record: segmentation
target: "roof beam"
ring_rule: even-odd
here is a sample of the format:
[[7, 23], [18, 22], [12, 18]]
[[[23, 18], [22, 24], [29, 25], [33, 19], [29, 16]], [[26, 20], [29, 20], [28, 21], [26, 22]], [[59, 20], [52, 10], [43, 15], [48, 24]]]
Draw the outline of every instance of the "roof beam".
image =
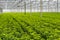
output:
[[18, 2], [17, 0], [14, 4], [14, 6], [13, 4], [11, 8], [22, 2], [24, 0], [20, 0]]

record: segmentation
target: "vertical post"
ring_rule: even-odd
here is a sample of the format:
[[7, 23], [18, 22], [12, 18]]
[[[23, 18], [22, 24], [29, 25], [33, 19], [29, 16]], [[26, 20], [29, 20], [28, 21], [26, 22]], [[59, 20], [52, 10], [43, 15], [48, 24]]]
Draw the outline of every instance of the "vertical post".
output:
[[30, 16], [32, 12], [32, 4], [31, 0], [30, 1]]
[[7, 4], [8, 0], [6, 2], [6, 10], [7, 8]]
[[22, 14], [22, 7], [20, 11], [21, 11]]
[[42, 0], [40, 0], [40, 17], [42, 17]]
[[1, 7], [0, 9], [0, 13], [4, 12], [3, 11]]
[[57, 14], [58, 12], [58, 0], [57, 1]]
[[26, 2], [24, 0], [24, 12], [26, 15]]
[[51, 0], [48, 0], [48, 13], [49, 11], [49, 1]]

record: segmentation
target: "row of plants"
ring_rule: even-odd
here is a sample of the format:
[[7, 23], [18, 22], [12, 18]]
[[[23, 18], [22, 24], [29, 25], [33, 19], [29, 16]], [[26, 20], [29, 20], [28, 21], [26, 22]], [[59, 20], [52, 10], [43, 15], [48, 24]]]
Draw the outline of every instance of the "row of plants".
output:
[[6, 13], [4, 14], [0, 14], [0, 39], [3, 40], [60, 40], [60, 24], [59, 26], [60, 22], [59, 17], [60, 14], [50, 14], [44, 13], [42, 17], [41, 18], [39, 13], [35, 13], [34, 15], [34, 12], [31, 16], [28, 12], [25, 16], [25, 14], [13, 13], [15, 14], [9, 13], [10, 14]]

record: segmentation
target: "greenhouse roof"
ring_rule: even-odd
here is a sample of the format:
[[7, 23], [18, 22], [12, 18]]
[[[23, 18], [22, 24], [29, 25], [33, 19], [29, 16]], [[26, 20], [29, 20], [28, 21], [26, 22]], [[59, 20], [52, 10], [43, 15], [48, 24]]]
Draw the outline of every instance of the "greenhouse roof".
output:
[[[31, 3], [30, 0], [0, 0], [0, 8], [3, 8], [3, 9], [18, 9], [21, 8], [24, 9], [24, 2], [26, 2], [26, 7], [27, 9], [30, 9], [30, 4], [32, 4], [32, 7], [33, 9], [36, 9], [36, 8], [39, 9], [40, 8], [40, 0], [31, 0]], [[44, 0], [42, 2], [43, 3], [43, 8], [48, 8], [48, 2], [50, 3], [50, 6], [51, 6], [53, 7], [56, 8], [57, 5], [57, 1], [56, 0], [53, 0], [54, 1], [50, 0], [50, 1], [47, 0]], [[51, 1], [51, 2], [50, 2]]]

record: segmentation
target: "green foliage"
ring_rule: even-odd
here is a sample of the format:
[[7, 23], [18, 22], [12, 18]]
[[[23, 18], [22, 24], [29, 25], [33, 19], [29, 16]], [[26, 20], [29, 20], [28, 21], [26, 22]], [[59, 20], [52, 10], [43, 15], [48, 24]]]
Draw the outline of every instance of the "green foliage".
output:
[[[13, 13], [5, 13], [5, 14], [0, 14], [0, 40], [60, 40], [60, 14], [59, 13], [57, 14], [57, 13], [52, 13], [52, 14], [47, 12], [46, 13], [43, 13], [42, 19], [40, 16], [39, 12], [38, 13], [37, 12], [35, 13], [34, 12], [31, 15], [28, 13], [26, 15], [22, 13], [14, 13], [14, 12]], [[14, 13], [14, 14], [13, 13]]]

